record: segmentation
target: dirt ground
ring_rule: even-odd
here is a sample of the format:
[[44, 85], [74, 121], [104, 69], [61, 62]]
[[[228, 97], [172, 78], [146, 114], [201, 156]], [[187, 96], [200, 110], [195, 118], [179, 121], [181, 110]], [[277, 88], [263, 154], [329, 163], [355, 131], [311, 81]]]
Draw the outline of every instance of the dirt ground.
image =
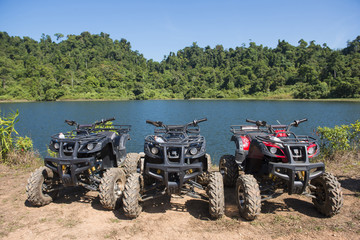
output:
[[129, 220], [125, 218], [122, 210], [109, 211], [102, 208], [97, 192], [86, 191], [82, 188], [69, 188], [61, 192], [60, 196], [55, 202], [43, 207], [31, 207], [26, 200], [25, 186], [31, 170], [14, 169], [0, 164], [0, 239], [181, 239], [303, 239], [360, 239], [360, 169], [359, 158], [352, 163], [341, 167], [335, 165], [329, 168], [338, 178], [343, 188], [344, 204], [340, 214], [330, 218], [325, 218], [317, 212], [309, 198], [302, 196], [284, 194], [279, 198], [263, 202], [261, 214], [254, 222], [246, 221], [239, 216], [234, 197], [234, 189], [226, 188], [226, 216], [218, 220], [211, 220], [208, 211], [208, 205], [207, 201], [186, 197], [161, 198], [146, 203], [141, 214], [137, 219]]

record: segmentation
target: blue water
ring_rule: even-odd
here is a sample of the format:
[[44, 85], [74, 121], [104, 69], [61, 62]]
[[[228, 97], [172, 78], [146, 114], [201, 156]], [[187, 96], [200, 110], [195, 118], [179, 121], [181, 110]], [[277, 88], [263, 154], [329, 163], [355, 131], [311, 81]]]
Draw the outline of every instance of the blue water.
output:
[[116, 117], [115, 124], [129, 124], [133, 126], [130, 132], [132, 140], [127, 143], [128, 152], [143, 152], [144, 137], [152, 133], [154, 126], [144, 123], [147, 119], [155, 121], [162, 121], [166, 124], [184, 124], [193, 120], [207, 117], [209, 121], [200, 123], [201, 132], [207, 142], [207, 152], [211, 155], [213, 163], [217, 164], [221, 155], [233, 153], [235, 149], [234, 145], [230, 140], [231, 135], [229, 125], [246, 124], [244, 119], [264, 120], [271, 124], [276, 124], [277, 120], [284, 125], [296, 119], [308, 118], [308, 122], [303, 123], [296, 129], [292, 129], [295, 133], [315, 136], [314, 131], [318, 126], [334, 127], [336, 125], [348, 124], [360, 119], [360, 102], [325, 102], [265, 101], [239, 101], [225, 100], [221, 101], [203, 100], [149, 100], [147, 101], [107, 101], [61, 102], [4, 103], [0, 103], [1, 116], [3, 116], [9, 112], [19, 110], [20, 114], [16, 129], [21, 136], [27, 135], [33, 139], [34, 146], [44, 157], [46, 153], [46, 148], [52, 134], [71, 130], [71, 127], [64, 123], [64, 119], [73, 120], [82, 124], [90, 123], [105, 118]]

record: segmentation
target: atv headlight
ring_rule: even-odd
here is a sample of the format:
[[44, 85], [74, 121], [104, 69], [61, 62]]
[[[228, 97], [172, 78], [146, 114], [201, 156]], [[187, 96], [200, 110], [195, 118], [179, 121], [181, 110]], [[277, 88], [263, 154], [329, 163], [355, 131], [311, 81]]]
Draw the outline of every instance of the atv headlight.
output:
[[94, 143], [90, 143], [88, 144], [87, 144], [86, 148], [88, 148], [86, 149], [90, 151], [94, 149], [95, 145]]
[[58, 150], [60, 147], [59, 143], [57, 142], [56, 141], [53, 145], [54, 149]]
[[308, 155], [313, 155], [315, 152], [316, 147], [312, 147], [308, 148]]
[[275, 147], [270, 147], [269, 151], [273, 154], [275, 154], [277, 152], [277, 148]]
[[155, 155], [158, 154], [159, 150], [157, 147], [152, 147], [151, 149], [151, 153]]
[[191, 155], [194, 155], [198, 153], [198, 152], [197, 148], [193, 147], [194, 148], [191, 148], [189, 152], [190, 152]]

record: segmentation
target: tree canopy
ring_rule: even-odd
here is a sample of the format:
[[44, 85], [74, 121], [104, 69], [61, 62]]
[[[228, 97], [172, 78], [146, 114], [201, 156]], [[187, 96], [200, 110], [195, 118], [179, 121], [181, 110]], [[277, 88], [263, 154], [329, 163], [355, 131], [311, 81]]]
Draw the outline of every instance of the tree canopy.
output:
[[125, 39], [112, 40], [107, 33], [93, 34], [85, 31], [79, 35], [69, 35], [65, 38], [62, 33], [55, 33], [54, 40], [48, 35], [43, 34], [39, 42], [27, 37], [10, 36], [5, 32], [0, 32], [0, 100], [27, 99], [25, 100], [51, 101], [61, 99], [163, 99], [176, 98], [180, 99], [201, 98], [232, 98], [255, 97], [313, 99], [318, 98], [360, 98], [360, 36], [349, 42], [345, 49], [332, 50], [325, 43], [321, 46], [312, 41], [308, 43], [302, 39], [298, 42], [298, 46], [293, 46], [284, 40], [279, 40], [277, 47], [273, 49], [251, 42], [248, 47], [244, 46], [226, 49], [221, 45], [202, 48], [195, 43], [176, 52], [171, 52], [160, 62], [145, 59], [141, 53], [132, 50], [130, 42]]

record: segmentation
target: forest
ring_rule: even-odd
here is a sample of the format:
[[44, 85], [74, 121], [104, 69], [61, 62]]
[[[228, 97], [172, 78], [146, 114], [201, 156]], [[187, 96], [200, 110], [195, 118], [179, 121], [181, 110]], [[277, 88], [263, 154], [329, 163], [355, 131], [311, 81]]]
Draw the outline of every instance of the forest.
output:
[[9, 36], [6, 32], [0, 32], [0, 100], [7, 101], [15, 100], [44, 101], [88, 99], [135, 99], [139, 100], [154, 99], [191, 99], [195, 98], [226, 99], [252, 98], [269, 99], [321, 99], [344, 98], [360, 98], [360, 36], [353, 40], [347, 42], [347, 48], [332, 50], [325, 44], [319, 45], [312, 41], [308, 43], [301, 38], [296, 47], [283, 40], [279, 40], [276, 48], [271, 48], [251, 42], [247, 46], [243, 44], [235, 48], [224, 49], [223, 45], [218, 45], [213, 48], [209, 46], [199, 47], [196, 42], [176, 52], [171, 52], [160, 62], [146, 59], [142, 54], [132, 49], [130, 42], [125, 39], [113, 40], [107, 33], [93, 34], [85, 31], [79, 35], [64, 35], [60, 33], [55, 34], [53, 39], [48, 35], [43, 34], [39, 42], [28, 37]]

